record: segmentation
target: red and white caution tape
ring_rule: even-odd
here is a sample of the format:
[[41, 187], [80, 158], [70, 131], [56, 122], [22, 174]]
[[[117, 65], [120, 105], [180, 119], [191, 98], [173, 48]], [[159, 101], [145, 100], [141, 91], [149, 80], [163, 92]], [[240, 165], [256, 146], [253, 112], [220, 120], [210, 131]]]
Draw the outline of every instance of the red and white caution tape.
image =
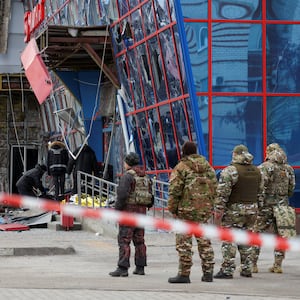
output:
[[40, 209], [46, 211], [59, 211], [66, 215], [77, 217], [89, 218], [106, 220], [116, 222], [123, 225], [153, 229], [158, 229], [185, 234], [189, 234], [198, 236], [241, 244], [271, 248], [275, 248], [280, 250], [293, 251], [300, 251], [300, 237], [290, 239], [286, 239], [275, 235], [267, 234], [259, 234], [241, 230], [218, 227], [213, 225], [207, 224], [190, 223], [179, 220], [170, 219], [166, 220], [154, 218], [150, 216], [118, 211], [113, 209], [105, 208], [96, 209], [81, 207], [75, 205], [63, 204], [53, 201], [24, 196], [0, 193], [0, 203], [5, 206], [22, 207], [36, 209]]

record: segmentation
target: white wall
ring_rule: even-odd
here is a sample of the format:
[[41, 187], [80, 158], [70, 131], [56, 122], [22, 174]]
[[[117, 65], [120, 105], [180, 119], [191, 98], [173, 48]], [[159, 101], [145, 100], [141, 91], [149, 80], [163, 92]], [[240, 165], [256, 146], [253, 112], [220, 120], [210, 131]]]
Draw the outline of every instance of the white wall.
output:
[[0, 73], [19, 73], [22, 71], [22, 67], [20, 57], [21, 53], [25, 47], [24, 38], [24, 29], [23, 20], [24, 12], [23, 3], [20, 1], [12, 0], [11, 13], [11, 17], [9, 25], [8, 42], [8, 48], [6, 54], [0, 54]]

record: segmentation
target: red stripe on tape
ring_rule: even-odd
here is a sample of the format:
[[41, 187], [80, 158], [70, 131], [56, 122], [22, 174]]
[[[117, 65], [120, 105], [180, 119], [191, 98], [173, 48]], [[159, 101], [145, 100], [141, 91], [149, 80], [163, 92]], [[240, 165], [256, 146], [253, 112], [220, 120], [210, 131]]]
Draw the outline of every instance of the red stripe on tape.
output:
[[160, 219], [154, 219], [153, 221], [155, 229], [156, 228], [158, 228], [162, 230], [171, 231], [172, 229], [172, 225], [170, 223]]
[[232, 233], [229, 228], [223, 228], [221, 227], [217, 230], [219, 230], [219, 239], [220, 239], [224, 241], [230, 242], [234, 242], [234, 237]]
[[262, 246], [263, 243], [261, 238], [259, 234], [251, 232], [248, 232], [249, 242], [250, 245]]
[[290, 249], [290, 246], [288, 240], [282, 237], [277, 236], [275, 244], [275, 247], [274, 248], [278, 250], [282, 250], [285, 251]]
[[279, 250], [300, 250], [300, 239], [293, 239], [293, 243], [287, 239], [269, 234], [262, 234], [245, 231], [237, 231], [235, 229], [216, 227], [212, 230], [212, 226], [201, 225], [196, 223], [186, 222], [178, 220], [162, 220], [143, 215], [131, 214], [127, 212], [123, 212], [108, 208], [100, 208], [96, 209], [90, 208], [85, 208], [68, 204], [63, 204], [53, 201], [31, 197], [23, 197], [19, 195], [11, 195], [3, 193], [0, 193], [0, 204], [7, 206], [21, 207], [26, 205], [33, 206], [48, 211], [62, 211], [66, 214], [76, 216], [98, 219], [104, 218], [124, 225], [136, 227], [145, 227], [149, 226], [153, 228], [171, 231], [178, 231], [184, 234], [192, 234], [200, 237], [213, 238], [217, 236], [219, 240], [239, 243], [244, 241], [249, 245], [265, 246], [275, 248]]

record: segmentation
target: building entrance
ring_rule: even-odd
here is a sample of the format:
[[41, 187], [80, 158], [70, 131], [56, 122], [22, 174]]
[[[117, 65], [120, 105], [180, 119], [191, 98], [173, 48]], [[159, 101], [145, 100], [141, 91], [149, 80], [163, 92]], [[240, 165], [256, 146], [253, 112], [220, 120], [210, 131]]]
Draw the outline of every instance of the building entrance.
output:
[[38, 162], [38, 148], [31, 145], [29, 146], [23, 146], [13, 145], [11, 149], [10, 180], [10, 192], [13, 193], [18, 193], [16, 186], [16, 183], [18, 179], [22, 176], [23, 172], [35, 167], [35, 166]]

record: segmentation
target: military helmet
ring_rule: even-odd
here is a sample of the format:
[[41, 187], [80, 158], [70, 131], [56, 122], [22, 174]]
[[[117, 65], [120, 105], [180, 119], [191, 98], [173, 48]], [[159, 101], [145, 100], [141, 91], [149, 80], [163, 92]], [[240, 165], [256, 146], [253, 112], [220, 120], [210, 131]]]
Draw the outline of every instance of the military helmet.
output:
[[241, 144], [236, 146], [235, 146], [233, 150], [233, 153], [240, 155], [241, 154], [248, 152], [248, 149], [245, 145]]

